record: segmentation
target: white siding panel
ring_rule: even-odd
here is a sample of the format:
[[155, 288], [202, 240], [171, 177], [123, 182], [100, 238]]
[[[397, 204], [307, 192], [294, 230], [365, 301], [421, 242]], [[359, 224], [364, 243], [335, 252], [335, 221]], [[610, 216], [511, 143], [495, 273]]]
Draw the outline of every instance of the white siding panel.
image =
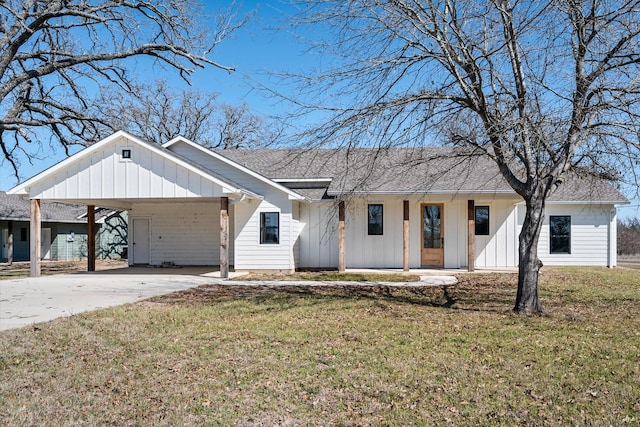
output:
[[104, 152], [101, 152], [102, 156], [102, 164], [103, 162], [101, 181], [101, 197], [106, 199], [113, 198], [115, 193], [114, 178], [115, 169], [114, 164], [116, 160], [116, 157], [114, 153], [102, 151]]
[[151, 183], [152, 179], [152, 164], [153, 166], [151, 151], [144, 150], [139, 154], [138, 163], [138, 198], [147, 198], [152, 197], [153, 192], [152, 191]]
[[175, 193], [175, 186], [176, 178], [177, 174], [175, 165], [166, 158], [163, 165], [163, 172], [162, 176], [164, 177], [163, 182], [163, 191], [162, 193], [164, 197], [174, 197]]
[[[394, 199], [372, 198], [367, 200], [363, 199], [354, 199], [346, 203], [345, 232], [345, 247], [347, 268], [401, 268], [403, 263], [403, 246], [402, 233], [403, 221], [402, 217], [403, 209], [402, 200]], [[368, 235], [368, 204], [383, 204], [383, 235]]]
[[[268, 201], [250, 200], [234, 205], [236, 220], [234, 226], [235, 268], [239, 270], [264, 270], [268, 269], [287, 270], [294, 270], [293, 253], [292, 255], [294, 239], [289, 233], [293, 230], [292, 221], [292, 203], [285, 194], [281, 193], [278, 198], [276, 194]], [[260, 244], [260, 212], [280, 212], [280, 239], [278, 244]]]
[[[610, 258], [610, 242], [609, 217], [613, 208], [612, 205], [595, 206], [591, 205], [559, 205], [553, 204], [547, 206], [538, 246], [538, 256], [545, 265], [573, 265], [577, 266], [584, 265], [607, 266]], [[550, 234], [549, 217], [553, 215], [567, 215], [571, 217], [571, 254], [550, 254]], [[521, 228], [525, 210], [525, 206], [518, 206], [518, 232]]]
[[[125, 138], [121, 138], [84, 157], [81, 157], [43, 182], [34, 185], [29, 191], [32, 198], [85, 199], [134, 199], [155, 198], [218, 197], [222, 195], [222, 187], [218, 185], [185, 166], [179, 165], [171, 159], [166, 158], [145, 145], [138, 145]], [[121, 155], [123, 148], [132, 149], [131, 161], [122, 159]]]
[[[466, 250], [466, 242], [464, 221], [461, 222], [461, 218], [466, 212], [466, 201], [459, 201], [445, 202], [443, 208], [444, 234], [444, 268], [459, 268], [461, 265], [461, 257]], [[460, 208], [464, 204], [464, 209]]]
[[130, 218], [150, 218], [150, 263], [157, 266], [165, 262], [172, 262], [178, 265], [219, 265], [220, 256], [219, 223], [220, 207], [218, 201], [209, 203], [172, 203], [152, 204], [148, 203], [135, 204], [130, 213]]
[[478, 235], [475, 236], [475, 252], [476, 256], [475, 263], [476, 267], [481, 268], [492, 268], [515, 267], [517, 264], [517, 237], [515, 223], [515, 200], [486, 200], [478, 199], [474, 201], [476, 206], [489, 206], [490, 223], [489, 227], [490, 235], [486, 236]]
[[302, 203], [300, 206], [300, 242], [299, 246], [300, 256], [299, 266], [303, 268], [337, 268], [338, 266], [337, 206], [332, 202], [311, 203], [313, 204]]

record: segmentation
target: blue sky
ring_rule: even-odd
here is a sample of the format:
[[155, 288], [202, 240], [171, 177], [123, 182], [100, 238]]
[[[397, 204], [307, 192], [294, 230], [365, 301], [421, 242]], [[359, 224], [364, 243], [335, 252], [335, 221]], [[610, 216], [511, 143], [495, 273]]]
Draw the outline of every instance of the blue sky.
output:
[[[277, 0], [265, 1], [255, 1], [247, 0], [241, 3], [243, 12], [254, 12], [254, 16], [248, 23], [219, 45], [212, 58], [224, 65], [235, 66], [237, 71], [230, 74], [224, 71], [210, 67], [196, 71], [191, 80], [192, 88], [219, 93], [218, 102], [235, 105], [247, 103], [253, 112], [262, 116], [268, 116], [286, 107], [273, 98], [268, 98], [264, 94], [252, 89], [248, 79], [267, 81], [267, 72], [290, 71], [303, 71], [317, 65], [318, 58], [305, 51], [305, 46], [296, 42], [294, 37], [286, 30], [273, 30], [284, 23], [287, 15], [293, 13], [295, 9]], [[21, 165], [21, 179], [26, 179], [56, 164], [66, 157], [63, 149], [55, 146], [51, 147], [45, 144], [37, 157], [32, 157], [32, 165], [25, 161]], [[0, 190], [6, 190], [18, 184], [10, 167], [6, 163], [0, 163]], [[619, 207], [619, 216], [623, 218], [640, 216], [640, 201], [632, 200], [632, 205]], [[162, 78], [180, 87], [188, 86], [176, 74], [159, 70], [153, 76]], [[204, 2], [212, 12], [224, 2], [213, 0]], [[81, 147], [74, 147], [71, 152], [76, 153]]]
[[[254, 17], [247, 24], [221, 43], [211, 57], [223, 65], [236, 67], [236, 72], [230, 74], [224, 71], [211, 67], [197, 70], [190, 78], [193, 89], [219, 93], [218, 102], [235, 105], [247, 103], [252, 111], [261, 116], [267, 116], [275, 112], [281, 105], [252, 89], [247, 79], [266, 79], [266, 71], [300, 70], [311, 64], [311, 58], [302, 54], [303, 46], [292, 42], [292, 38], [284, 31], [275, 31], [271, 29], [281, 24], [286, 14], [294, 11], [291, 7], [276, 1], [244, 1], [241, 5], [243, 13], [255, 12]], [[67, 156], [61, 147], [51, 146], [45, 143], [39, 153], [31, 158], [32, 165], [27, 160], [21, 161], [20, 172], [22, 181], [58, 163]], [[0, 162], [0, 190], [7, 190], [16, 185], [17, 181], [10, 166], [5, 162]], [[155, 69], [152, 77], [162, 78], [181, 88], [189, 87], [176, 73]], [[204, 1], [208, 8], [213, 12], [224, 2], [218, 1]], [[79, 151], [81, 146], [71, 147], [71, 154]]]

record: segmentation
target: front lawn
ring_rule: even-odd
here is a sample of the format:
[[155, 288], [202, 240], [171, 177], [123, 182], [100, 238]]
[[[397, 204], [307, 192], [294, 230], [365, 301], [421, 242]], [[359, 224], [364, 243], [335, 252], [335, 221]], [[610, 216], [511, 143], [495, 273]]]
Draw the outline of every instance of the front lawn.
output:
[[206, 286], [133, 305], [85, 314], [0, 334], [0, 425], [397, 425], [638, 425], [640, 421], [640, 270], [574, 269], [546, 269], [542, 276], [541, 297], [547, 316], [526, 317], [512, 314], [516, 276], [508, 274], [460, 275], [460, 284], [447, 289], [349, 286]]

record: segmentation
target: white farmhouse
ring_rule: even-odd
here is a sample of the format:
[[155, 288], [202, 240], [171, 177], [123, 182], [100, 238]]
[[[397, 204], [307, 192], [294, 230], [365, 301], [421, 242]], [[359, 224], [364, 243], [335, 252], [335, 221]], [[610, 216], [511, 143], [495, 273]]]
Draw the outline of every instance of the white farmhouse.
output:
[[[380, 150], [356, 149], [279, 150], [275, 149], [212, 151], [181, 137], [161, 145], [152, 144], [124, 132], [117, 132], [8, 191], [12, 194], [21, 194], [31, 199], [32, 227], [39, 227], [39, 200], [48, 200], [88, 205], [90, 217], [93, 205], [129, 212], [129, 264], [219, 265], [224, 278], [230, 270], [291, 270], [309, 268], [391, 268], [408, 270], [426, 267], [453, 268], [496, 268], [517, 266], [518, 235], [525, 214], [522, 199], [507, 185], [491, 161], [453, 148], [412, 148]], [[616, 266], [616, 206], [629, 201], [606, 181], [575, 177], [564, 182], [548, 199], [538, 251], [544, 265], [573, 265]], [[39, 265], [32, 265], [32, 274], [39, 275]]]

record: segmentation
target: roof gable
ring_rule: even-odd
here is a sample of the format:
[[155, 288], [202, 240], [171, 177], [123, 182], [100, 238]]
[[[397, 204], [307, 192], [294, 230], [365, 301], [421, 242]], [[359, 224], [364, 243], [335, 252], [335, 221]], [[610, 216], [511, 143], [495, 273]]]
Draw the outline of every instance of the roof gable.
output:
[[[305, 199], [305, 197], [290, 188], [272, 180], [254, 169], [245, 166], [224, 155], [219, 152], [215, 152], [189, 140], [183, 137], [179, 136], [162, 145], [165, 148], [188, 158], [193, 162], [198, 163], [203, 166], [208, 170], [213, 170], [217, 169], [215, 165], [211, 164], [205, 159], [213, 160], [222, 164], [256, 180], [270, 187], [287, 194], [290, 199], [299, 200]], [[180, 148], [180, 145], [187, 146], [192, 152], [188, 152]], [[205, 156], [203, 160], [201, 154]]]
[[[155, 144], [148, 143], [123, 131], [120, 131], [83, 150], [10, 190], [8, 194], [27, 194], [32, 198], [43, 198], [64, 200], [117, 199], [173, 197], [217, 197], [230, 193], [256, 195], [229, 181], [206, 170]], [[126, 158], [125, 151], [130, 157]]]

